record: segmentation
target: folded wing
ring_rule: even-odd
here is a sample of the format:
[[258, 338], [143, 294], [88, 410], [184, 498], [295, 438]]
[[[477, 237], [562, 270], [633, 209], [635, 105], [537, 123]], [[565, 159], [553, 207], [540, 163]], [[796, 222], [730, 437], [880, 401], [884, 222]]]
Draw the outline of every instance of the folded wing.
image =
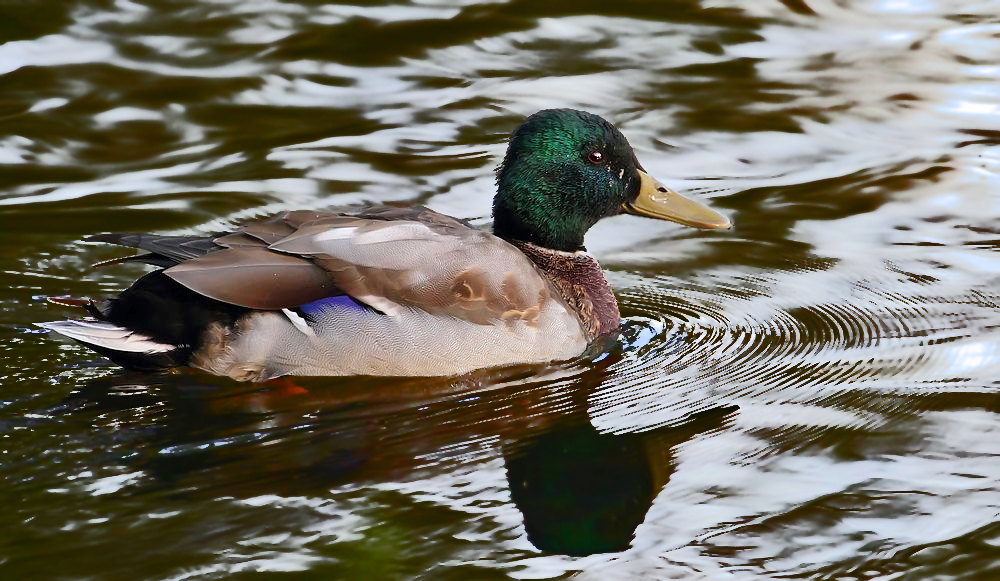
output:
[[195, 292], [227, 303], [256, 309], [273, 310], [290, 308], [331, 296], [347, 295], [387, 315], [398, 315], [410, 308], [487, 325], [498, 320], [536, 322], [543, 304], [550, 298], [550, 286], [532, 262], [511, 245], [489, 233], [474, 229], [465, 223], [424, 208], [378, 208], [356, 216], [306, 211], [287, 212], [265, 221], [247, 224], [235, 232], [213, 239], [216, 249], [168, 268], [164, 273]]

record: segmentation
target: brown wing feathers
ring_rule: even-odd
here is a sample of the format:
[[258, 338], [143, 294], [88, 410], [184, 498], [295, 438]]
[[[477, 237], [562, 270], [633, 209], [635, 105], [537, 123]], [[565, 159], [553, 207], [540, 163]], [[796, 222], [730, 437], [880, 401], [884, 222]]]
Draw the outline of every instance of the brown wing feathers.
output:
[[542, 304], [550, 297], [550, 286], [531, 262], [517, 249], [488, 233], [476, 230], [457, 220], [423, 209], [419, 221], [409, 220], [388, 221], [355, 217], [324, 218], [302, 226], [296, 233], [271, 245], [270, 249], [308, 257], [330, 274], [337, 286], [353, 297], [383, 312], [392, 313], [402, 306], [415, 307], [432, 314], [447, 315], [481, 324], [489, 324], [498, 320], [524, 320], [532, 323], [537, 320]]
[[169, 268], [165, 272], [169, 277], [195, 292], [222, 302], [254, 309], [274, 310], [296, 306], [341, 293], [327, 273], [308, 260], [271, 251], [263, 247], [246, 246], [223, 249]]
[[163, 273], [196, 293], [231, 305], [266, 310], [289, 308], [334, 295], [347, 294], [389, 315], [406, 306], [487, 325], [496, 320], [537, 321], [542, 304], [551, 296], [548, 283], [530, 261], [512, 246], [463, 222], [420, 207], [414, 208], [376, 208], [355, 216], [308, 211], [287, 212], [267, 220], [249, 223], [231, 233], [212, 238], [176, 237], [125, 234], [97, 236], [92, 239], [136, 247], [152, 252], [145, 261], [167, 267]]

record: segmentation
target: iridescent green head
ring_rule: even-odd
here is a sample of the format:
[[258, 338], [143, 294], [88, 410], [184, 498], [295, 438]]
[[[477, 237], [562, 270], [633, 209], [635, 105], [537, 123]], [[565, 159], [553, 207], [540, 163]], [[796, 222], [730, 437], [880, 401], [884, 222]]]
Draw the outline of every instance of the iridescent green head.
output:
[[597, 115], [570, 109], [542, 110], [531, 116], [512, 133], [505, 158], [497, 174], [498, 191], [494, 200], [494, 232], [502, 238], [529, 242], [547, 248], [572, 252], [582, 248], [584, 235], [599, 219], [625, 212], [673, 221], [700, 228], [727, 228], [731, 225], [726, 218], [701, 204], [682, 197], [649, 177], [642, 168], [626, 138], [611, 124]]

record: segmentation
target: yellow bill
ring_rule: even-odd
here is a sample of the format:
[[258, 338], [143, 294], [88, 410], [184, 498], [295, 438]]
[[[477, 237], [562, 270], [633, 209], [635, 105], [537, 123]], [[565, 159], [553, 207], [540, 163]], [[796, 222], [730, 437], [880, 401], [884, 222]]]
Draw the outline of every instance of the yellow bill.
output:
[[640, 180], [640, 190], [638, 196], [633, 202], [624, 204], [623, 209], [626, 213], [675, 222], [692, 227], [706, 229], [730, 229], [733, 223], [725, 216], [700, 203], [685, 197], [666, 187], [643, 171], [639, 170]]

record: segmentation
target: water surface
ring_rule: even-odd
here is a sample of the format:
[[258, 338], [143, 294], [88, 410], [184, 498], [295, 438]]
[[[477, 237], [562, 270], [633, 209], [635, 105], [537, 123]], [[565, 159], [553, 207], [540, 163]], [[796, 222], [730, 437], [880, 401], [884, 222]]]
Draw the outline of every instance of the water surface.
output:
[[[1000, 317], [996, 287], [1000, 272], [1000, 2], [968, 0], [562, 1], [421, 0], [350, 5], [297, 0], [63, 0], [0, 4], [0, 425], [5, 502], [0, 522], [0, 576], [5, 579], [599, 579], [992, 579], [1000, 577]], [[123, 251], [79, 241], [90, 233], [120, 230], [205, 233], [288, 208], [346, 208], [375, 203], [418, 204], [482, 223], [489, 215], [495, 168], [508, 133], [526, 115], [546, 107], [575, 107], [601, 114], [621, 127], [652, 175], [728, 213], [738, 226], [732, 231], [703, 233], [625, 215], [604, 221], [588, 234], [587, 246], [605, 267], [629, 322], [610, 351], [565, 364], [491, 371], [447, 379], [313, 379], [269, 385], [241, 385], [192, 373], [156, 376], [125, 373], [80, 347], [42, 334], [31, 323], [73, 316], [72, 309], [45, 304], [46, 295], [106, 296], [141, 274], [140, 267], [89, 268]]]

